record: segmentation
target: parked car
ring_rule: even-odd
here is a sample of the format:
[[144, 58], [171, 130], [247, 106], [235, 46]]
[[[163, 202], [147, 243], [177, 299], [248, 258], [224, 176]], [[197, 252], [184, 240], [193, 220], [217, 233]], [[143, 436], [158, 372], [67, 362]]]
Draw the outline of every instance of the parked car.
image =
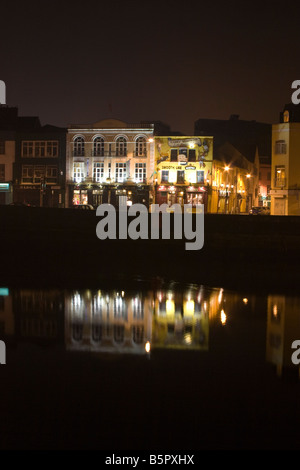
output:
[[250, 209], [249, 214], [252, 215], [270, 215], [270, 208], [266, 206], [254, 206]]
[[77, 204], [79, 205], [74, 205], [73, 207], [74, 209], [89, 210], [95, 210], [93, 206], [90, 204]]

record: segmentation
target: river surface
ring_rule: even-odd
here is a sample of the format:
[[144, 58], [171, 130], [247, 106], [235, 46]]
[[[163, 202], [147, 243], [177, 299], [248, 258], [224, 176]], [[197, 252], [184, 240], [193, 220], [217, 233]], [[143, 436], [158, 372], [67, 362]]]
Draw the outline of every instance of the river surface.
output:
[[300, 338], [300, 297], [228, 291], [221, 286], [215, 288], [174, 283], [158, 283], [148, 286], [136, 282], [135, 288], [64, 289], [0, 288], [0, 338], [6, 346], [6, 364], [1, 366], [0, 449], [63, 449], [93, 449], [117, 451], [132, 449], [147, 450], [273, 449], [300, 449], [300, 398], [299, 365], [292, 363], [292, 342]]

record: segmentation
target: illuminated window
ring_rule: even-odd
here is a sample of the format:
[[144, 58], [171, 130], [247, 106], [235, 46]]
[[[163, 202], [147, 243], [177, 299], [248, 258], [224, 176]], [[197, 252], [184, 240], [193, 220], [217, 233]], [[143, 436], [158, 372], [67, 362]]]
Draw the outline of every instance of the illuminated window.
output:
[[97, 137], [94, 139], [93, 146], [93, 156], [104, 156], [104, 141], [103, 137]]
[[74, 182], [79, 183], [84, 180], [84, 163], [82, 162], [74, 162], [73, 165], [73, 178]]
[[283, 165], [279, 165], [275, 166], [275, 187], [278, 186], [285, 186], [286, 180], [285, 166]]
[[286, 146], [286, 142], [283, 140], [277, 140], [275, 144], [275, 154], [286, 154], [287, 147]]
[[77, 157], [84, 156], [85, 145], [84, 138], [80, 136], [74, 139], [74, 145], [73, 156]]
[[5, 154], [5, 141], [4, 139], [0, 139], [0, 154], [3, 155]]
[[135, 150], [135, 156], [146, 156], [146, 138], [141, 136], [136, 139]]
[[104, 163], [102, 162], [95, 162], [93, 168], [93, 180], [97, 182], [102, 182], [104, 178]]
[[142, 182], [146, 181], [146, 163], [136, 163], [135, 166], [135, 181], [138, 182]]
[[182, 184], [183, 184], [185, 180], [184, 173], [185, 175], [185, 171], [183, 170], [177, 170], [177, 183]]
[[115, 174], [115, 178], [117, 182], [124, 182], [126, 179], [126, 163], [116, 163]]
[[161, 175], [161, 182], [168, 182], [169, 180], [169, 171], [167, 170], [162, 170]]
[[116, 141], [116, 156], [126, 156], [127, 154], [127, 141], [124, 136], [123, 138], [122, 136], [120, 137], [118, 137]]
[[197, 183], [204, 183], [204, 171], [200, 170], [201, 171], [197, 171]]
[[289, 122], [289, 112], [286, 110], [283, 115], [283, 118], [284, 122]]
[[0, 164], [0, 181], [5, 181], [5, 164]]

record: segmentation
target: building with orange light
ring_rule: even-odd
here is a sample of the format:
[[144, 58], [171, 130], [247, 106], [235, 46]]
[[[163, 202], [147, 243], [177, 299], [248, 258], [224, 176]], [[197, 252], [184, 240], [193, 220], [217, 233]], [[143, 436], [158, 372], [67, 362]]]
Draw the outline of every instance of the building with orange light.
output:
[[271, 215], [300, 215], [300, 164], [299, 160], [300, 144], [300, 109], [298, 105], [289, 104], [285, 106], [284, 110], [280, 114], [280, 123], [272, 125], [272, 159], [271, 200]]

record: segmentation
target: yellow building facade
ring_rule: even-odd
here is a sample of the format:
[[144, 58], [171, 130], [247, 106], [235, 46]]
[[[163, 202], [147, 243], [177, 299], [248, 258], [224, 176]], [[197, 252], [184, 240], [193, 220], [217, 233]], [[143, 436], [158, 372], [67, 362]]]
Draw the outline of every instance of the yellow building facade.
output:
[[209, 210], [208, 203], [208, 194], [212, 179], [213, 140], [212, 137], [178, 136], [157, 136], [154, 138], [155, 144], [155, 154], [154, 197], [157, 204], [167, 204], [171, 206], [176, 203], [181, 205], [186, 204], [191, 204], [194, 208], [199, 204], [204, 204], [206, 211]]
[[299, 159], [300, 149], [300, 122], [290, 122], [290, 117], [289, 112], [287, 109], [283, 114], [283, 122], [272, 126], [272, 152], [271, 185], [271, 215], [300, 215], [300, 163]]

